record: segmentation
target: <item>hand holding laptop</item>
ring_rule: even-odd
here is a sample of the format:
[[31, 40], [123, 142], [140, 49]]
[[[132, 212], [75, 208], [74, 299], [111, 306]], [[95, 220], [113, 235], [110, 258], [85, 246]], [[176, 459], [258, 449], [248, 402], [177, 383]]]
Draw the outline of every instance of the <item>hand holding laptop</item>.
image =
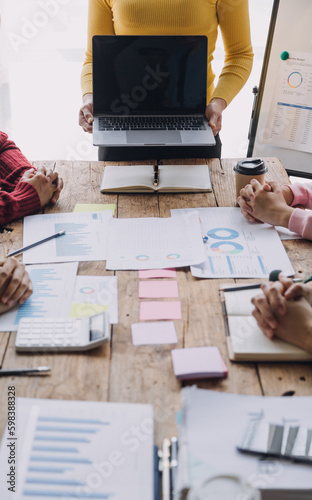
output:
[[93, 95], [92, 93], [88, 93], [83, 96], [83, 104], [79, 112], [79, 124], [83, 129], [85, 132], [92, 133], [93, 129], [93, 119], [94, 121], [93, 112]]
[[206, 108], [205, 114], [214, 135], [214, 136], [219, 133], [222, 127], [222, 114], [223, 110], [228, 106], [225, 100], [220, 98], [213, 98], [211, 100]]

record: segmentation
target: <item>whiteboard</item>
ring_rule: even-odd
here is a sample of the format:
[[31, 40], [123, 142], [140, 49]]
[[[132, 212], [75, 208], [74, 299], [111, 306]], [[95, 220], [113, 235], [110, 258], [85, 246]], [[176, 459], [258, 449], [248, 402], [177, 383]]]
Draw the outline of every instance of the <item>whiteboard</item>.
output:
[[[312, 32], [311, 28], [312, 18], [312, 0], [275, 0], [273, 7], [271, 22], [259, 88], [250, 135], [250, 139], [248, 151], [248, 156], [263, 157], [277, 156], [281, 160], [284, 166], [290, 173], [312, 177], [312, 153], [273, 145], [267, 143], [265, 136], [272, 132], [272, 123], [270, 119], [272, 114], [273, 98], [276, 94], [282, 65], [281, 54], [286, 50], [291, 56], [299, 53], [303, 53], [312, 58]], [[312, 108], [310, 114], [312, 123]]]

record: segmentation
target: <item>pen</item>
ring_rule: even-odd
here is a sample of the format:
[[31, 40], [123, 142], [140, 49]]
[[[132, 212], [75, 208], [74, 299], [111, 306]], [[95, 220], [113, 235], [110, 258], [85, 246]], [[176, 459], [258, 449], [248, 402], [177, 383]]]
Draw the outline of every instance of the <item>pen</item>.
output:
[[41, 366], [36, 368], [31, 368], [11, 369], [0, 369], [0, 376], [22, 375], [43, 374], [50, 374], [47, 372], [51, 372], [51, 368], [48, 366]]
[[171, 498], [172, 500], [175, 498], [176, 490], [175, 492], [176, 479], [177, 467], [178, 463], [177, 460], [178, 442], [177, 437], [172, 437], [171, 440], [171, 458], [170, 462], [171, 474]]
[[156, 188], [158, 186], [159, 182], [159, 169], [158, 165], [155, 165], [154, 168], [154, 179], [153, 184]]
[[41, 240], [31, 244], [25, 247], [23, 247], [8, 254], [7, 253], [7, 257], [9, 257], [20, 254], [27, 250], [32, 248], [45, 242], [63, 235], [65, 234], [65, 230], [63, 230], [50, 236]]
[[165, 438], [163, 442], [162, 455], [162, 500], [170, 500], [170, 447], [170, 443], [169, 439]]

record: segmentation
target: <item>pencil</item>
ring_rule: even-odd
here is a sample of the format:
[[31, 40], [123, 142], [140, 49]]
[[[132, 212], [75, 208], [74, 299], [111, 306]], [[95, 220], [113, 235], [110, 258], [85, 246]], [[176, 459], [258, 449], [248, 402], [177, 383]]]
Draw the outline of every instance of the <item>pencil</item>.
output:
[[50, 236], [41, 240], [31, 244], [25, 247], [23, 247], [19, 249], [9, 253], [6, 257], [9, 257], [17, 255], [24, 252], [25, 251], [43, 243], [52, 239], [56, 238], [65, 234], [65, 230], [63, 230]]

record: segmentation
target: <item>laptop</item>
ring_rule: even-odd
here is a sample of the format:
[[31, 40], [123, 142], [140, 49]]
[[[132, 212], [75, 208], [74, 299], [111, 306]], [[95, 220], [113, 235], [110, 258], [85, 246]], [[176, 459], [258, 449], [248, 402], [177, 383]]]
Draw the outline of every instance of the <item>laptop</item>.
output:
[[94, 108], [93, 143], [97, 146], [214, 146], [215, 140], [211, 129], [205, 116], [207, 83], [207, 36], [129, 36], [107, 35], [93, 37], [93, 104]]

